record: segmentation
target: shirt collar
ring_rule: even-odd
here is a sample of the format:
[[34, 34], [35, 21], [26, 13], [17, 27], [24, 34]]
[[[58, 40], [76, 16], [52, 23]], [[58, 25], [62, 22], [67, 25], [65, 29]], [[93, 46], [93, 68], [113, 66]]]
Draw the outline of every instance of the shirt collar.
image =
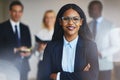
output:
[[19, 26], [20, 22], [18, 21], [19, 22], [15, 22], [11, 19], [10, 18], [10, 22], [12, 26], [16, 26], [15, 25]]
[[101, 17], [97, 18], [96, 22], [97, 20], [97, 23], [101, 23], [103, 19], [102, 15]]
[[67, 46], [69, 44], [71, 48], [72, 48], [76, 47], [78, 39], [78, 35], [75, 39], [70, 42], [69, 42], [64, 38], [66, 37], [63, 37], [64, 41], [64, 46]]

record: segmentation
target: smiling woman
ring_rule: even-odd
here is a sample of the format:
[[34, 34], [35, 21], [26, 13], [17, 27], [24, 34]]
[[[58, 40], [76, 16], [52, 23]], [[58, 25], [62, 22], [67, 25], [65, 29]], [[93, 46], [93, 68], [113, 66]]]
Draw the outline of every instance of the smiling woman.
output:
[[52, 42], [48, 43], [48, 44], [45, 50], [43, 59], [44, 60], [39, 62], [38, 77], [38, 79], [37, 80], [73, 80], [97, 80], [98, 78], [98, 66], [97, 49], [95, 43], [91, 41], [91, 34], [88, 27], [87, 28], [86, 18], [81, 8], [75, 4], [67, 4], [63, 6], [58, 13], [57, 16], [55, 24], [55, 30], [53, 36]]
[[[75, 10], [71, 8], [72, 9], [69, 9], [64, 13], [61, 21], [60, 22], [61, 26], [63, 27], [65, 39], [66, 38], [69, 42], [72, 41], [78, 34], [79, 29], [82, 24], [82, 20], [79, 15]], [[71, 39], [70, 37], [71, 35]]]
[[[62, 32], [64, 32], [62, 27], [61, 29], [62, 26], [68, 24], [66, 25], [71, 25], [71, 22], [73, 22], [73, 25], [76, 25], [74, 26], [79, 25], [79, 28], [81, 24], [81, 29], [78, 30], [78, 34], [82, 36], [82, 37], [90, 40], [91, 39], [92, 39], [90, 31], [87, 26], [86, 17], [82, 10], [83, 9], [81, 9], [78, 7], [73, 7], [70, 5], [66, 7], [65, 6], [63, 10], [61, 7], [61, 10], [60, 10], [56, 20], [55, 28], [55, 30], [56, 28], [55, 33], [58, 33], [53, 35], [53, 40], [58, 40], [62, 37], [64, 33]], [[75, 20], [76, 17], [78, 19], [77, 22], [74, 22]], [[65, 19], [69, 19], [69, 20], [65, 20]], [[63, 12], [67, 11], [66, 12], [66, 13]], [[73, 13], [74, 11], [75, 15]], [[74, 17], [74, 21], [73, 19]], [[65, 22], [67, 21], [67, 23]], [[68, 10], [69, 9], [71, 10]], [[67, 15], [69, 16], [66, 16]]]

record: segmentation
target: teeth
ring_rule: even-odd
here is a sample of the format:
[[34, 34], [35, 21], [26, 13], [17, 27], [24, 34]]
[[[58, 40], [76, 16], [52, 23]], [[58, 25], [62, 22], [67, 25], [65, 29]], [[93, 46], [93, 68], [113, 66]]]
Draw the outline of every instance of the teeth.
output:
[[72, 30], [76, 27], [70, 26], [66, 28], [70, 29], [68, 30]]

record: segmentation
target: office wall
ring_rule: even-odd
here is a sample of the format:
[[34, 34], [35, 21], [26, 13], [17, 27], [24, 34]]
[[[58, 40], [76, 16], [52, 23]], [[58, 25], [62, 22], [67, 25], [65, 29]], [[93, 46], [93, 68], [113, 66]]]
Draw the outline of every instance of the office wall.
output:
[[111, 21], [117, 26], [115, 27], [120, 27], [120, 21], [119, 23], [120, 18], [120, 14], [119, 16], [120, 10], [119, 11], [120, 7], [120, 0], [104, 0], [104, 12], [103, 13], [106, 18]]
[[0, 22], [2, 22], [3, 18], [3, 0], [0, 0]]
[[[75, 3], [79, 5], [84, 11], [87, 17], [88, 23], [91, 19], [91, 17], [90, 19], [88, 15], [88, 11], [87, 9], [88, 5], [91, 0], [20, 0], [24, 5], [25, 9], [24, 10], [24, 14], [22, 20], [25, 23], [29, 25], [32, 33], [32, 36], [38, 32], [39, 32], [40, 28], [42, 25], [42, 21], [43, 15], [46, 10], [51, 9], [55, 10], [56, 14], [57, 13], [61, 6], [62, 6], [67, 3]], [[104, 8], [103, 11], [103, 16], [111, 21], [119, 27], [120, 25], [119, 21], [120, 17], [119, 15], [120, 11], [119, 8], [120, 10], [120, 4], [119, 6], [120, 0], [101, 0], [103, 3]], [[31, 78], [36, 77], [37, 65], [36, 67], [37, 63], [37, 59], [34, 57], [32, 57], [30, 61], [31, 67], [32, 68], [29, 76]], [[34, 44], [34, 37], [32, 37], [33, 39], [32, 38], [33, 42], [33, 46]]]
[[14, 1], [12, 0], [0, 0], [0, 22], [2, 22], [8, 19], [9, 17], [9, 5], [11, 1]]

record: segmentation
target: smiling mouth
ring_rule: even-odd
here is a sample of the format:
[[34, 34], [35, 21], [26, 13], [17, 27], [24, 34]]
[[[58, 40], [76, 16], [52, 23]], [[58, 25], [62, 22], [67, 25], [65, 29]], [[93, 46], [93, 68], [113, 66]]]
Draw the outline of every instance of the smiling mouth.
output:
[[72, 26], [68, 26], [67, 29], [69, 30], [73, 30], [77, 27]]

